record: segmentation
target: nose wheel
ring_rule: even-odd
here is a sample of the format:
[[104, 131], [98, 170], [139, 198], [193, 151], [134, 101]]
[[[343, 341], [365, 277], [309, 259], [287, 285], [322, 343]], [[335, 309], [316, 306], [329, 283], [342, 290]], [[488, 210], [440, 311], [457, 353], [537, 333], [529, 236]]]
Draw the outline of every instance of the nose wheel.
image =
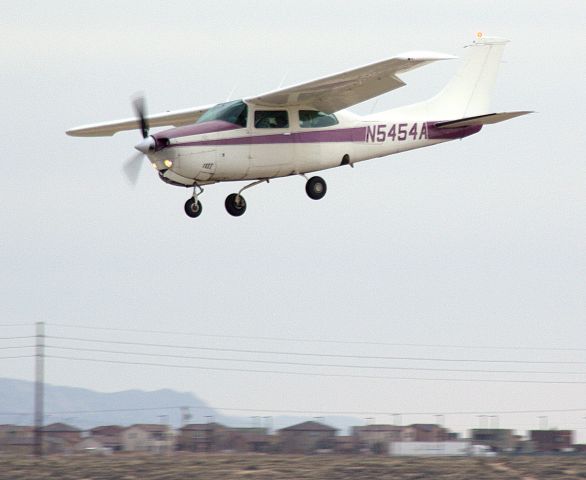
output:
[[309, 197], [314, 200], [318, 200], [324, 197], [327, 191], [327, 187], [326, 183], [324, 179], [318, 176], [316, 176], [309, 178], [306, 183], [306, 192]]
[[200, 216], [202, 212], [202, 205], [198, 198], [199, 194], [203, 193], [203, 187], [202, 189], [196, 182], [193, 187], [193, 196], [187, 200], [184, 206], [185, 213], [191, 218], [196, 218]]
[[225, 207], [228, 213], [233, 216], [238, 217], [244, 214], [246, 210], [246, 202], [243, 196], [239, 194], [235, 193], [228, 195], [225, 201]]

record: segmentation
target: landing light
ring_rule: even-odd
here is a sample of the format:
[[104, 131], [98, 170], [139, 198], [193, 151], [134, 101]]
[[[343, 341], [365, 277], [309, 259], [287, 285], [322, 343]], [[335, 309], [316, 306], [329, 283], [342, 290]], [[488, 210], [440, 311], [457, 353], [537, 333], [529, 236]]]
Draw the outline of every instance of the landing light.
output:
[[151, 163], [152, 167], [156, 170], [158, 170], [156, 163]]
[[173, 164], [173, 162], [171, 160], [167, 159], [163, 161], [163, 163], [167, 168], [171, 168]]

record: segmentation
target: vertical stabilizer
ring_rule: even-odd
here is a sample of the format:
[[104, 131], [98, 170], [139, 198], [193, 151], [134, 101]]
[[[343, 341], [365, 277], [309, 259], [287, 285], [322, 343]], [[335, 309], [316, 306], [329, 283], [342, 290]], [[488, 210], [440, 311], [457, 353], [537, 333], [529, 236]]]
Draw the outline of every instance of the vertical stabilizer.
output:
[[481, 37], [467, 47], [468, 52], [465, 62], [457, 73], [437, 95], [426, 101], [392, 110], [394, 114], [410, 117], [448, 120], [487, 114], [489, 110], [490, 98], [495, 82], [504, 47], [508, 40], [499, 38]]
[[430, 100], [432, 109], [451, 118], [469, 117], [489, 113], [490, 96], [494, 86], [499, 65], [505, 45], [508, 40], [493, 38], [481, 38], [467, 48], [471, 50], [464, 64], [456, 75], [437, 96]]

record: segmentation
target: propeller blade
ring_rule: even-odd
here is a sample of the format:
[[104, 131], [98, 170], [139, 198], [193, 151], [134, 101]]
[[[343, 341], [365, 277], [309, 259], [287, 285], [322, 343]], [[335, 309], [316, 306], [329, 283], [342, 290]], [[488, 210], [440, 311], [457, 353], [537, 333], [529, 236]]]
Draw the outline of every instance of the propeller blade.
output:
[[141, 153], [137, 153], [126, 160], [124, 164], [122, 169], [130, 185], [135, 186], [136, 184], [145, 159], [144, 160], [145, 155]]
[[146, 104], [145, 97], [142, 95], [138, 95], [134, 97], [132, 102], [136, 116], [137, 116], [140, 122], [140, 127], [143, 138], [147, 138], [149, 133], [149, 127], [147, 119]]

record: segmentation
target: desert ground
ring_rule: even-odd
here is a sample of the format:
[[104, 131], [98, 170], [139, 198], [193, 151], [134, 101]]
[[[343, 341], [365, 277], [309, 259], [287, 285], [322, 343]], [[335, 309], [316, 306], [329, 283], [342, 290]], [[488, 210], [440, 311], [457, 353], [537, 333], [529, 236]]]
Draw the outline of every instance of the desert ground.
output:
[[586, 479], [586, 456], [562, 457], [546, 456], [538, 457], [450, 458], [402, 458], [350, 456], [239, 455], [233, 454], [184, 454], [180, 455], [123, 455], [101, 456], [88, 455], [50, 456], [40, 459], [29, 457], [0, 457], [0, 480], [32, 480], [45, 479], [78, 480], [223, 480], [239, 479], [288, 480], [314, 479], [325, 480], [404, 480], [427, 479], [473, 480], [512, 479], [530, 480], [537, 479]]

